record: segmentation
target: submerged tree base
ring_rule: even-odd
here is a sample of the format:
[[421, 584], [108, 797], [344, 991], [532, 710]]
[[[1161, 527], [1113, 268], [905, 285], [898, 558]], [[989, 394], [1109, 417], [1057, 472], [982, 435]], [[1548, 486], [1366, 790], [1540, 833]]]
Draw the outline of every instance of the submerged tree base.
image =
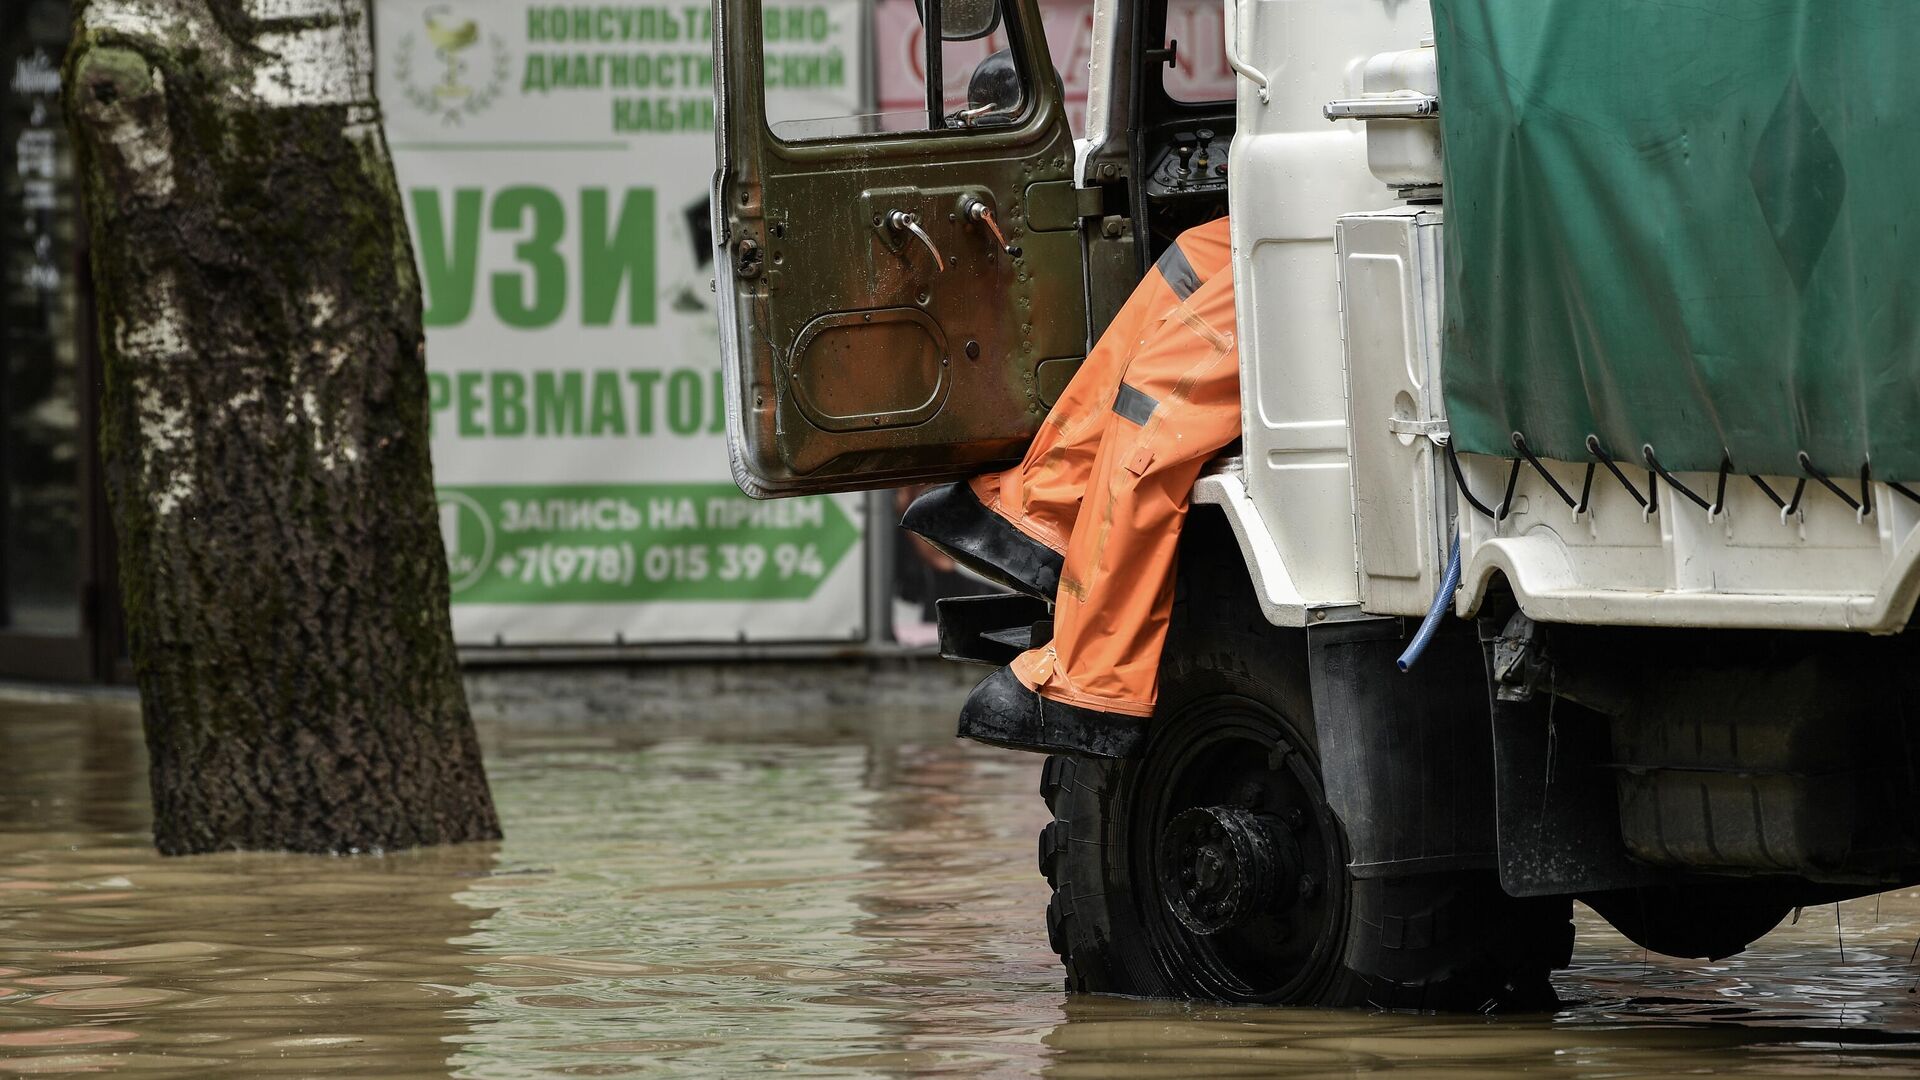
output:
[[[260, 5], [231, 0], [87, 0], [79, 5], [66, 79], [90, 222], [105, 374], [101, 441], [151, 762], [156, 844], [167, 854], [242, 848], [344, 853], [496, 837], [500, 834], [458, 672], [447, 610], [447, 576], [432, 490], [419, 291], [393, 173], [372, 94], [367, 0], [317, 5]], [[252, 12], [283, 7], [301, 14], [262, 20]]]

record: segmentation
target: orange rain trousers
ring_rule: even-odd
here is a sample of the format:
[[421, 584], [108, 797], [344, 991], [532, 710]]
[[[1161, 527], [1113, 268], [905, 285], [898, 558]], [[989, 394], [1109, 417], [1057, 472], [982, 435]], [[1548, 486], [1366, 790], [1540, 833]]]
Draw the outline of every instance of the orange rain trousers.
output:
[[1240, 434], [1241, 419], [1228, 220], [1221, 218], [1183, 233], [1129, 298], [1047, 417], [1021, 466], [972, 480], [975, 496], [1022, 532], [1064, 555], [1051, 643], [1018, 656], [1011, 669], [1025, 686], [1054, 701], [1123, 715], [1150, 716], [1156, 699], [1158, 668], [1171, 612], [1178, 540], [1194, 484], [1204, 463]]

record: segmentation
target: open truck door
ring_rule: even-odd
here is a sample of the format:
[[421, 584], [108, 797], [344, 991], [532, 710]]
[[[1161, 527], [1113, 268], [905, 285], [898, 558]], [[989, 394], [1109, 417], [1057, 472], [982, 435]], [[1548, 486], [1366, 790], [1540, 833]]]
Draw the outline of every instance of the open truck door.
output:
[[[921, 15], [946, 32], [921, 34], [927, 90], [924, 109], [824, 120], [768, 120], [766, 42], [783, 28], [764, 19], [761, 0], [715, 0], [718, 166], [715, 177], [714, 234], [732, 472], [741, 489], [757, 498], [850, 490], [961, 476], [1017, 459], [1088, 347], [1073, 142], [1034, 0], [921, 0]], [[1004, 40], [1008, 47], [971, 65], [967, 100], [947, 100], [942, 72]]]

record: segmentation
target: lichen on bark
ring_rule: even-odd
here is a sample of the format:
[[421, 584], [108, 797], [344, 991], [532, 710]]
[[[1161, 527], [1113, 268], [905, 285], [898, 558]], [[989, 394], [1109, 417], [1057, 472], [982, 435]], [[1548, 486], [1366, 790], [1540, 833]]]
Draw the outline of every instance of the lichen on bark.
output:
[[125, 606], [152, 765], [156, 844], [169, 854], [235, 848], [341, 852], [489, 838], [499, 833], [457, 667], [447, 611], [447, 577], [431, 482], [419, 286], [371, 84], [367, 0], [81, 0], [65, 76], [91, 234], [103, 358], [102, 455], [120, 553]]

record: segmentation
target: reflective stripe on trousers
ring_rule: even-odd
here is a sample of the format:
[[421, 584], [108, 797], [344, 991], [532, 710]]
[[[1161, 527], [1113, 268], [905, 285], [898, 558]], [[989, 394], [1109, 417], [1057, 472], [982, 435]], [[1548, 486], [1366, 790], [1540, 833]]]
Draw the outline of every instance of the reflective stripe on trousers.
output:
[[1156, 698], [1158, 665], [1170, 614], [1179, 531], [1201, 466], [1240, 433], [1239, 387], [1227, 221], [1221, 218], [1183, 234], [1129, 299], [1053, 409], [1021, 466], [975, 479], [973, 488], [983, 502], [1024, 532], [1065, 555], [1051, 644], [1018, 657], [1012, 668], [1023, 683], [1052, 699], [1110, 712], [1147, 716]]

